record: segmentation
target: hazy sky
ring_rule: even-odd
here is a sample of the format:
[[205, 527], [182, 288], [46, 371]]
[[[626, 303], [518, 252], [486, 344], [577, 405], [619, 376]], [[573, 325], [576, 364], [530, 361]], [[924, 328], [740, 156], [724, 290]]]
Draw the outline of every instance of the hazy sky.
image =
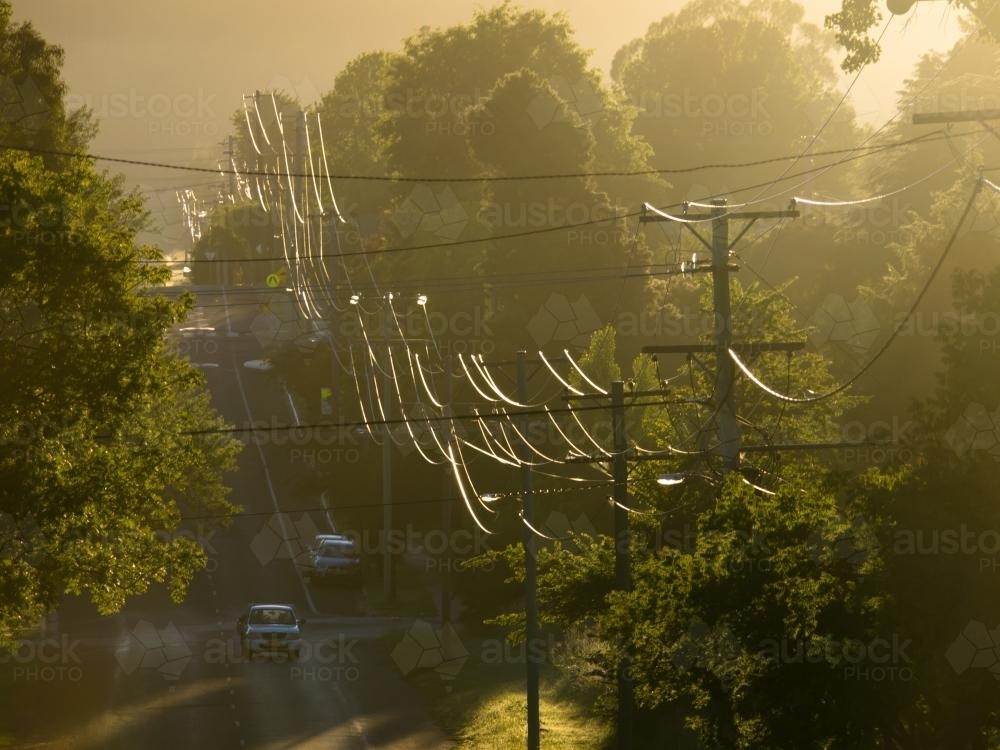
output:
[[[162, 161], [189, 161], [195, 157], [209, 165], [223, 153], [219, 144], [228, 133], [228, 119], [245, 92], [282, 84], [297, 87], [305, 104], [328, 89], [335, 75], [350, 58], [370, 49], [400, 49], [402, 39], [425, 25], [433, 27], [465, 22], [481, 4], [464, 0], [353, 2], [330, 0], [239, 0], [172, 0], [169, 4], [127, 0], [14, 0], [15, 18], [31, 21], [48, 40], [62, 46], [66, 53], [65, 76], [75, 103], [86, 102], [105, 114], [94, 150], [103, 154]], [[896, 17], [885, 38], [883, 60], [865, 71], [855, 91], [855, 108], [872, 122], [891, 116], [895, 91], [922, 52], [950, 47], [958, 37], [956, 17], [945, 3], [922, 3], [906, 17]], [[592, 65], [607, 71], [615, 51], [628, 41], [643, 34], [650, 23], [683, 6], [683, 0], [634, 0], [628, 4], [603, 0], [536, 0], [522, 5], [566, 12], [583, 47], [593, 50]], [[157, 187], [205, 184], [212, 178], [145, 169], [126, 169], [129, 178]], [[817, 24], [839, 7], [839, 0], [806, 0], [807, 16]], [[145, 110], [162, 106], [179, 110], [182, 118], [179, 124]]]

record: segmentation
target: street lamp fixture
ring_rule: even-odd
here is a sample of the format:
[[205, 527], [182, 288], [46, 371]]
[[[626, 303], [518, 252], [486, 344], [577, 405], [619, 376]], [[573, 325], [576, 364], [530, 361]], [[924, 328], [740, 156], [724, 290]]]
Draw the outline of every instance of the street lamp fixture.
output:
[[656, 482], [662, 486], [675, 486], [683, 483], [687, 477], [685, 474], [679, 473], [672, 473], [668, 474], [663, 474], [658, 476]]

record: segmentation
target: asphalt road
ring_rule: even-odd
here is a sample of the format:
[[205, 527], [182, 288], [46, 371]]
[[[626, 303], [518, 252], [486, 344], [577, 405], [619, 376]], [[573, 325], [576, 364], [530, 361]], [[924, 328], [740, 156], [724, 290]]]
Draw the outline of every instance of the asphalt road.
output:
[[[260, 748], [445, 748], [451, 745], [428, 718], [425, 706], [404, 680], [391, 655], [393, 643], [378, 638], [388, 630], [407, 626], [407, 621], [365, 616], [365, 603], [349, 588], [315, 588], [292, 560], [309, 523], [323, 528], [325, 514], [312, 510], [317, 498], [297, 497], [290, 488], [301, 468], [285, 445], [262, 439], [248, 443], [239, 460], [239, 471], [226, 479], [246, 513], [225, 530], [209, 533], [192, 520], [185, 528], [202, 539], [210, 559], [182, 605], [174, 605], [160, 588], [130, 602], [123, 612], [102, 618], [85, 599], [68, 600], [47, 625], [42, 648], [28, 645], [0, 665], [0, 695], [6, 696], [0, 738], [8, 731], [23, 747], [91, 749]], [[254, 336], [249, 327], [261, 308], [249, 303], [264, 296], [240, 294], [238, 305], [216, 293], [199, 297], [200, 308], [182, 335], [187, 354], [206, 374], [214, 405], [228, 421], [241, 426], [253, 421], [288, 423], [295, 421], [288, 396], [263, 373], [245, 368], [243, 362], [267, 356], [259, 329]], [[251, 601], [276, 601], [293, 605], [304, 626], [309, 652], [301, 662], [253, 661], [241, 653], [234, 622]], [[289, 514], [277, 520], [276, 509]]]

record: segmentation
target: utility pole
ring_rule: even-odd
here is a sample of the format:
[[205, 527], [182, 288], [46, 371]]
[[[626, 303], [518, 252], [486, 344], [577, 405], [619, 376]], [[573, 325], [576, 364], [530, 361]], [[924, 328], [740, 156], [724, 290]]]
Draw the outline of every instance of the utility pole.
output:
[[[611, 399], [613, 430], [613, 495], [615, 503], [613, 510], [615, 543], [615, 568], [616, 588], [627, 592], [631, 590], [629, 519], [625, 507], [628, 501], [627, 481], [628, 473], [628, 446], [624, 415], [624, 384], [621, 380], [612, 382]], [[631, 663], [628, 644], [621, 644], [627, 652], [618, 660], [617, 677], [618, 703], [617, 709], [618, 745], [619, 750], [631, 750], [632, 739], [633, 687], [631, 677]]]
[[715, 341], [717, 352], [717, 381], [716, 386], [717, 404], [720, 426], [719, 433], [724, 469], [732, 470], [738, 468], [741, 433], [734, 411], [735, 396], [734, 389], [734, 364], [728, 354], [732, 339], [729, 268], [729, 225], [726, 215], [726, 199], [711, 200], [713, 217], [712, 267]]
[[385, 354], [382, 366], [382, 410], [385, 422], [382, 431], [382, 489], [384, 546], [383, 567], [383, 596], [388, 603], [395, 600], [394, 561], [391, 552], [390, 537], [393, 523], [392, 502], [392, 450], [393, 440], [391, 435], [392, 401], [389, 395], [390, 385], [390, 375], [389, 348], [390, 344], [387, 313], [383, 309], [381, 324]]
[[[527, 721], [527, 750], [540, 750], [540, 666], [536, 658], [532, 658], [530, 646], [538, 642], [537, 575], [537, 539], [528, 524], [536, 528], [535, 520], [533, 480], [531, 469], [531, 452], [527, 445], [520, 443], [518, 453], [521, 465], [522, 505], [524, 532], [522, 539], [525, 555], [526, 689]], [[526, 351], [517, 351], [516, 359], [512, 361], [499, 361], [488, 363], [495, 367], [516, 366], [517, 398], [521, 404], [529, 403], [528, 382], [542, 366], [541, 361], [533, 361], [537, 369], [528, 374]], [[530, 433], [529, 414], [522, 414], [519, 419], [521, 432], [526, 438]], [[566, 361], [562, 356], [549, 358], [550, 362]]]
[[[235, 138], [231, 134], [228, 138], [228, 156], [230, 160], [228, 178], [228, 190], [230, 196], [235, 196], [237, 191], [236, 178], [234, 166], [235, 164]], [[223, 269], [224, 277], [223, 286], [226, 287], [230, 286], [231, 280], [230, 267], [230, 263], [223, 263]]]
[[[662, 456], [655, 455], [633, 456], [629, 448], [625, 417], [625, 390], [623, 381], [613, 381], [609, 394], [573, 395], [563, 396], [567, 402], [601, 400], [610, 400], [613, 428], [613, 441], [612, 452], [594, 456], [571, 457], [569, 463], [588, 463], [610, 462], [612, 466], [613, 488], [613, 530], [615, 545], [615, 589], [628, 592], [632, 589], [631, 572], [630, 527], [627, 508], [628, 501], [628, 461], [663, 460]], [[633, 743], [633, 687], [631, 679], [631, 646], [627, 643], [620, 643], [623, 653], [616, 668], [617, 700], [617, 749], [631, 750]], [[665, 389], [645, 391], [630, 391], [629, 398], [632, 406], [643, 406], [637, 399], [653, 397], [661, 399], [653, 405], [666, 405], [662, 398], [666, 393]]]
[[[611, 458], [613, 483], [613, 530], [615, 546], [614, 566], [616, 590], [627, 592], [632, 589], [631, 573], [630, 524], [626, 508], [628, 503], [628, 473], [629, 449], [625, 419], [625, 398], [624, 381], [617, 380], [611, 383], [610, 402], [613, 430], [613, 442]], [[616, 667], [617, 701], [617, 738], [616, 745], [619, 750], [630, 750], [633, 746], [633, 710], [634, 700], [631, 673], [631, 649], [628, 643], [619, 643], [623, 652]], [[663, 395], [662, 391], [631, 393], [632, 398]], [[567, 400], [588, 399], [608, 399], [603, 395], [567, 398]], [[607, 458], [598, 457], [584, 457], [581, 461], [589, 463]]]
[[[445, 567], [441, 580], [441, 626], [443, 627], [451, 620], [451, 568], [454, 557], [451, 553], [453, 483], [449, 474], [452, 469], [451, 464], [446, 462], [445, 481], [445, 491], [442, 498], [442, 525], [447, 542], [444, 561]], [[448, 416], [454, 417], [453, 400], [453, 388], [452, 357], [450, 354], [445, 357], [444, 364], [446, 383], [446, 409], [452, 413]], [[446, 423], [448, 432], [447, 446], [451, 446], [455, 439], [455, 424], [453, 419]]]
[[[520, 443], [521, 465], [523, 528], [523, 543], [525, 555], [526, 670], [527, 720], [527, 750], [540, 750], [539, 679], [539, 665], [533, 655], [533, 646], [538, 642], [537, 583], [537, 569], [536, 565], [537, 541], [532, 529], [535, 525], [534, 512], [534, 497], [531, 467], [531, 457], [528, 446]], [[518, 399], [520, 403], [527, 404], [529, 399], [526, 366], [526, 353], [522, 350], [517, 352], [517, 371]], [[530, 433], [527, 414], [521, 414], [521, 432], [527, 437]]]
[[[777, 218], [796, 218], [800, 213], [793, 208], [783, 211], [728, 211], [726, 199], [712, 199], [710, 212], [696, 215], [685, 214], [683, 218], [670, 216], [661, 212], [649, 213], [644, 209], [640, 222], [678, 221], [711, 251], [711, 265], [707, 268], [693, 262], [691, 272], [710, 271], [713, 277], [714, 335], [714, 347], [716, 358], [714, 404], [719, 426], [719, 448], [724, 472], [738, 469], [741, 444], [741, 432], [736, 417], [735, 366], [728, 352], [733, 345], [730, 294], [730, 271], [739, 268], [730, 264], [729, 258], [733, 248], [758, 219]], [[704, 351], [704, 345], [660, 347], [643, 347], [643, 353], [656, 353], [662, 351], [683, 351], [690, 353]], [[712, 242], [707, 242], [694, 227], [700, 220], [710, 220], [712, 228]], [[734, 240], [730, 241], [729, 222], [737, 219], [748, 220]]]

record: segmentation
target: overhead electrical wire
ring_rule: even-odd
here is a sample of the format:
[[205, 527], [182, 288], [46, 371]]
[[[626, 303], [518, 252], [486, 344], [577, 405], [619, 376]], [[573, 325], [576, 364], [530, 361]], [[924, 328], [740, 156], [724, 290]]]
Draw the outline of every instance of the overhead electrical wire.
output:
[[[747, 367], [732, 349], [728, 351], [730, 357], [737, 366], [752, 383], [775, 398], [792, 403], [813, 403], [825, 400], [846, 390], [868, 371], [882, 356], [897, 338], [901, 329], [898, 325], [892, 331], [888, 339], [882, 346], [851, 378], [826, 393], [808, 397], [795, 397], [780, 393], [767, 385]], [[984, 183], [984, 178], [979, 179], [946, 245], [906, 315], [907, 319], [911, 318], [939, 272], [960, 234], [961, 228], [964, 224]]]
[[[546, 174], [458, 176], [422, 176], [329, 174], [332, 179], [346, 181], [400, 182], [409, 183], [448, 183], [524, 181], [555, 179], [575, 179], [601, 177], [638, 177], [654, 175], [688, 174], [706, 170], [750, 168], [789, 161], [798, 162], [803, 157], [796, 155], [784, 155], [749, 161], [709, 163], [687, 167], [634, 170], [615, 170]], [[192, 166], [153, 161], [129, 159], [87, 152], [54, 149], [18, 144], [0, 143], [0, 149], [55, 156], [85, 158], [90, 160], [200, 173], [216, 173], [216, 168]], [[933, 140], [961, 137], [969, 133], [941, 135], [945, 131], [937, 130], [923, 135], [878, 145], [848, 147], [815, 152], [811, 157], [836, 156], [855, 154], [861, 149], [876, 152], [891, 148], [903, 147]], [[304, 177], [308, 175], [294, 173], [277, 173], [278, 177]], [[259, 172], [248, 172], [249, 175], [268, 176]], [[762, 185], [770, 185], [778, 180], [773, 180]], [[262, 132], [266, 135], [266, 129], [262, 126]]]

